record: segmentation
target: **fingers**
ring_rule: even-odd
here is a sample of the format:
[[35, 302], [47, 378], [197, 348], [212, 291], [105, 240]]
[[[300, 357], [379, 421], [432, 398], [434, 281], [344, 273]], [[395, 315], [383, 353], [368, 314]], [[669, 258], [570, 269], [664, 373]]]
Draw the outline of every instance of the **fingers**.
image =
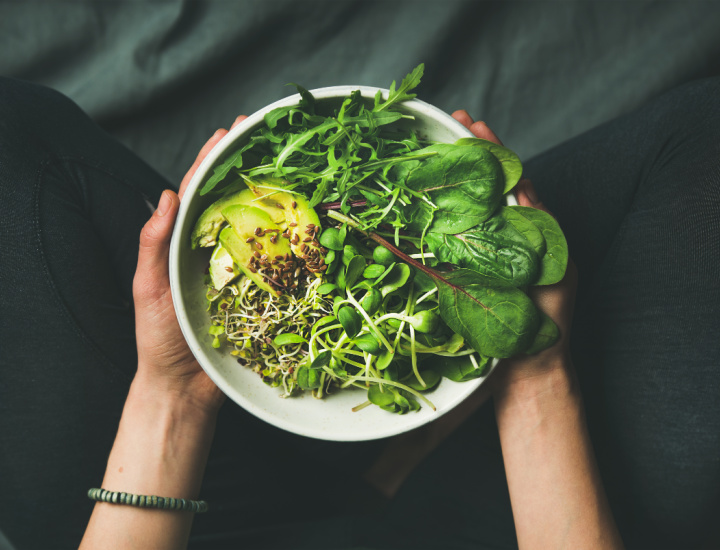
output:
[[231, 129], [234, 128], [243, 121], [248, 118], [246, 115], [241, 115], [236, 118], [231, 127]]
[[167, 292], [169, 284], [168, 264], [170, 241], [180, 201], [178, 196], [172, 191], [166, 189], [161, 196], [157, 209], [143, 228], [140, 234], [140, 242], [137, 268], [133, 285], [133, 291], [136, 303], [136, 307], [153, 303]]
[[203, 146], [197, 156], [194, 162], [182, 180], [178, 194], [181, 199], [183, 195], [187, 186], [202, 162], [215, 145], [229, 132], [224, 129], [218, 129]]
[[450, 115], [457, 120], [472, 132], [476, 137], [493, 142], [499, 145], [503, 145], [502, 143], [493, 131], [482, 121], [475, 122], [466, 110], [457, 110]]
[[466, 110], [463, 109], [453, 112], [451, 116], [454, 118], [464, 126], [469, 129], [474, 122], [472, 118]]

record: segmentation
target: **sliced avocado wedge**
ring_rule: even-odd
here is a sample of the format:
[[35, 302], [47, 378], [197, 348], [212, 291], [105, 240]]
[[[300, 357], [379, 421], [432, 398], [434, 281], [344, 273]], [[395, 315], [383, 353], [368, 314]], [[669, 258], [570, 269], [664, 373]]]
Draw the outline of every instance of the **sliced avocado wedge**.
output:
[[236, 267], [232, 257], [221, 244], [217, 244], [210, 259], [209, 268], [209, 272], [214, 288], [219, 291], [238, 276], [241, 272]]
[[[282, 209], [288, 228], [287, 232], [290, 236], [292, 251], [296, 256], [303, 257], [307, 254], [307, 249], [303, 250], [303, 244], [309, 249], [320, 249], [319, 245], [312, 243], [317, 242], [316, 238], [320, 231], [320, 220], [316, 212], [302, 195], [272, 190], [289, 185], [287, 181], [278, 178], [256, 179], [245, 177], [244, 179], [249, 188], [258, 196], [262, 196], [259, 202], [266, 208], [273, 207]], [[316, 232], [315, 227], [319, 228]]]
[[[250, 189], [244, 189], [242, 191], [231, 193], [217, 200], [203, 212], [196, 223], [191, 236], [191, 245], [193, 249], [200, 247], [205, 247], [214, 246], [217, 242], [217, 237], [225, 221], [222, 215], [222, 210], [233, 205], [248, 205], [253, 206], [257, 204], [258, 200], [258, 195]], [[268, 208], [268, 211], [273, 221], [277, 223], [282, 223], [285, 219], [285, 213], [280, 209], [276, 208], [272, 209]]]
[[[284, 286], [282, 279], [275, 283], [264, 281], [273, 279], [274, 272], [291, 259], [291, 252], [289, 240], [281, 237], [282, 232], [286, 229], [284, 224], [276, 224], [266, 210], [253, 206], [234, 205], [226, 207], [222, 212], [223, 217], [231, 225], [220, 233], [220, 242], [228, 251], [242, 271], [259, 286], [269, 292], [276, 292]], [[234, 236], [228, 233], [229, 228]]]

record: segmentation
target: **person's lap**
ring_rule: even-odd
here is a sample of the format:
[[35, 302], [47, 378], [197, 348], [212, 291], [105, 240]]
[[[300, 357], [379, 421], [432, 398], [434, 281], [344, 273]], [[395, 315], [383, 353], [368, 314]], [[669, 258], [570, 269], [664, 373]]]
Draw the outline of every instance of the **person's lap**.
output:
[[[718, 223], [720, 219], [718, 79], [685, 86], [635, 113], [583, 135], [527, 163], [526, 172], [563, 227], [581, 278], [572, 346], [594, 443], [613, 508], [629, 547], [653, 544], [652, 536], [672, 547], [676, 535], [690, 547], [692, 534], [702, 533], [707, 514], [718, 511], [720, 413], [715, 395], [720, 387], [717, 338], [720, 309]], [[53, 92], [1, 80], [0, 155], [2, 254], [0, 390], [0, 528], [22, 547], [40, 546], [43, 539], [76, 546], [91, 508], [84, 491], [100, 482], [135, 362], [130, 286], [136, 262], [138, 232], [167, 182], [88, 122], [74, 106]], [[225, 539], [264, 541], [259, 532], [292, 518], [306, 524], [284, 530], [290, 548], [304, 529], [319, 529], [311, 544], [317, 547], [333, 520], [323, 520], [331, 511], [356, 510], [349, 498], [362, 497], [362, 483], [305, 485], [303, 470], [331, 478], [370, 462], [382, 444], [354, 445], [307, 440], [267, 426], [230, 402], [223, 409], [202, 492], [217, 512], [195, 518], [195, 540], [198, 547], [222, 547]], [[515, 544], [511, 512], [491, 406], [487, 403], [416, 469], [387, 509], [375, 521], [384, 525], [363, 543], [380, 547], [511, 547]], [[268, 537], [266, 548], [280, 547], [284, 542]]]

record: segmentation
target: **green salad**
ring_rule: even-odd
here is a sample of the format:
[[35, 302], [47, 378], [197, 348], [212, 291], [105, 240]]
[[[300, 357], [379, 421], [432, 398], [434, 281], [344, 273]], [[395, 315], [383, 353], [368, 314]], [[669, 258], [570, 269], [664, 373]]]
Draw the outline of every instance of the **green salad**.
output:
[[407, 127], [402, 102], [411, 99], [424, 71], [421, 64], [384, 98], [380, 92], [369, 100], [356, 91], [329, 109], [299, 85], [300, 104], [272, 110], [244, 144], [227, 155], [199, 191], [217, 198], [198, 219], [191, 237], [193, 247], [214, 247], [208, 266], [206, 297], [211, 318], [209, 334], [215, 348], [225, 347], [244, 368], [251, 368], [286, 397], [308, 390], [317, 399], [350, 387], [365, 389], [368, 398], [353, 410], [373, 404], [397, 414], [420, 409], [421, 402], [434, 409], [428, 393], [445, 378], [458, 382], [485, 376], [493, 358], [535, 353], [553, 344], [558, 339], [558, 327], [532, 303], [526, 292], [530, 286], [554, 284], [564, 277], [568, 256], [566, 241], [554, 217], [533, 208], [506, 205], [504, 197], [518, 182], [523, 168], [514, 152], [486, 140], [465, 137], [452, 144], [428, 142]]

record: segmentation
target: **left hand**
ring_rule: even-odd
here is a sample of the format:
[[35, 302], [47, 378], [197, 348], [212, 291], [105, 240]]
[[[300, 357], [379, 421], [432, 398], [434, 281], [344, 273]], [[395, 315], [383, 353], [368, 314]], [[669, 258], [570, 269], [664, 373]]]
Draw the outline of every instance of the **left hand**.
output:
[[[162, 195], [157, 209], [141, 231], [138, 264], [133, 283], [136, 324], [136, 336], [138, 352], [138, 370], [135, 378], [150, 386], [153, 392], [159, 392], [183, 399], [210, 413], [217, 412], [225, 397], [200, 366], [190, 350], [183, 336], [175, 313], [170, 289], [168, 264], [170, 240], [182, 196], [200, 164], [214, 146], [227, 134], [227, 130], [219, 129], [201, 149], [195, 161], [183, 179], [178, 194], [166, 189]], [[239, 116], [234, 123], [233, 128], [247, 117]]]

